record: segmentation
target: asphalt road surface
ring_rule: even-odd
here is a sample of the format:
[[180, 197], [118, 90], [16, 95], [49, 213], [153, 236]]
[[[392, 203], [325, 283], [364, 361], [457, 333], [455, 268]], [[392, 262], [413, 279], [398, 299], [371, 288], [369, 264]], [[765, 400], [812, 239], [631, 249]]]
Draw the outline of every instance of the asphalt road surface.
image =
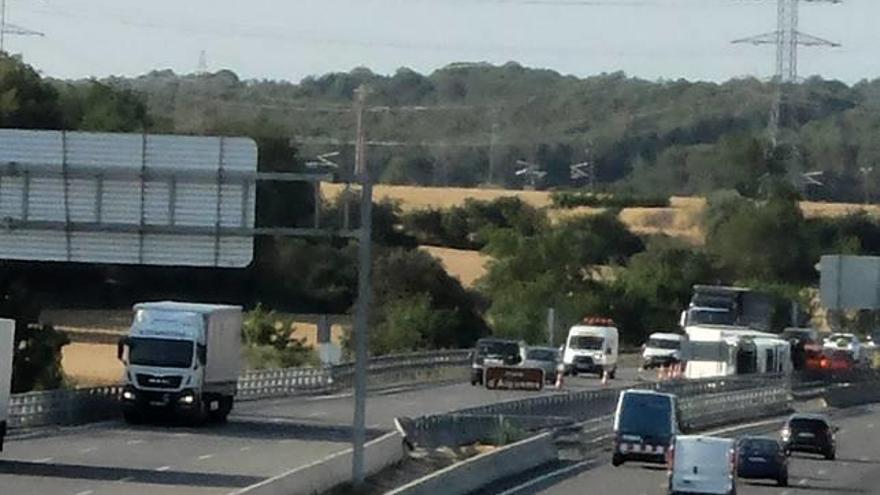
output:
[[[753, 482], [745, 479], [738, 482], [738, 495], [772, 494], [776, 495], [813, 494], [842, 494], [851, 493], [880, 494], [880, 406], [869, 406], [831, 413], [832, 417], [841, 430], [837, 435], [838, 448], [836, 461], [827, 461], [818, 456], [794, 454], [790, 462], [790, 486], [786, 488], [777, 487], [773, 482]], [[633, 463], [615, 469], [607, 463], [607, 459], [596, 459], [601, 465], [545, 487], [538, 483], [535, 488], [515, 491], [517, 495], [532, 494], [559, 495], [609, 494], [630, 495], [665, 495], [667, 486], [667, 474], [664, 467]], [[782, 422], [775, 422], [751, 429], [750, 433], [777, 434]]]
[[[335, 396], [300, 397], [239, 403], [228, 424], [194, 428], [165, 425], [130, 426], [118, 421], [76, 427], [18, 433], [8, 441], [4, 452], [0, 453], [0, 494], [32, 495], [183, 494], [225, 494], [347, 448], [354, 402], [349, 393]], [[388, 390], [371, 394], [368, 402], [367, 423], [372, 437], [391, 429], [395, 417], [436, 413], [530, 395], [526, 392], [489, 391], [466, 383]], [[569, 390], [594, 389], [603, 385], [594, 377], [577, 377], [566, 380], [565, 388]], [[621, 370], [618, 378], [607, 386], [621, 386], [634, 383], [636, 370]], [[559, 393], [550, 389], [543, 393]]]

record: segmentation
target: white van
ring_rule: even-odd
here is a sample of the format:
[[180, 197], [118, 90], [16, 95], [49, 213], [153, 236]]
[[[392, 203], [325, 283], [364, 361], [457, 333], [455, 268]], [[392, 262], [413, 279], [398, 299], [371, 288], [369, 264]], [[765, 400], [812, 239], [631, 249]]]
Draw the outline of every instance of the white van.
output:
[[680, 363], [683, 359], [683, 347], [686, 341], [686, 337], [680, 334], [666, 333], [652, 333], [643, 347], [642, 358], [642, 369], [650, 369]]
[[583, 325], [578, 325], [571, 327], [566, 342], [563, 357], [563, 362], [567, 374], [576, 375], [580, 372], [595, 373], [601, 376], [607, 372], [609, 378], [613, 379], [616, 374], [619, 349], [619, 339], [618, 330], [610, 319], [600, 318], [586, 318]]
[[736, 491], [735, 440], [705, 436], [676, 436], [669, 454], [669, 476], [668, 495], [676, 495], [692, 493], [720, 495], [734, 495]]

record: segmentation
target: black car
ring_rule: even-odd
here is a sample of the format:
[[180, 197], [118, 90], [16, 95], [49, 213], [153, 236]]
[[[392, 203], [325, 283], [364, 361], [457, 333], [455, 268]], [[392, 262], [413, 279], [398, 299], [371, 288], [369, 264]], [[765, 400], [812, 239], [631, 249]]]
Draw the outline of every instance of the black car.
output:
[[470, 380], [472, 385], [483, 384], [483, 380], [484, 368], [488, 366], [515, 366], [520, 364], [523, 360], [525, 353], [525, 343], [514, 340], [495, 338], [484, 338], [477, 341], [476, 348], [471, 355], [471, 375]]
[[788, 486], [788, 458], [784, 446], [774, 438], [758, 437], [744, 437], [737, 442], [737, 474], [741, 479], [762, 480], [772, 480], [777, 482], [779, 486]]
[[834, 460], [836, 456], [836, 448], [835, 433], [837, 428], [833, 426], [828, 418], [822, 415], [814, 414], [795, 414], [789, 418], [782, 431], [782, 437], [784, 448], [787, 454], [794, 452], [803, 452], [823, 455], [828, 460]]

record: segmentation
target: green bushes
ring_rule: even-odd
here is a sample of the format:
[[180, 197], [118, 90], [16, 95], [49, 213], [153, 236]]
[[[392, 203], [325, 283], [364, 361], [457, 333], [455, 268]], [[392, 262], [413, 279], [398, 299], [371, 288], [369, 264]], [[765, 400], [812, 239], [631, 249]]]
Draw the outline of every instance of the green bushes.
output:
[[259, 304], [255, 309], [246, 313], [242, 330], [243, 356], [247, 367], [251, 369], [266, 369], [294, 367], [318, 364], [318, 358], [313, 349], [305, 346], [303, 342], [292, 337], [295, 328], [289, 318], [283, 317], [272, 311], [266, 310]]
[[495, 229], [511, 229], [524, 236], [534, 235], [548, 224], [546, 214], [516, 197], [503, 197], [490, 201], [467, 199], [463, 205], [444, 209], [423, 209], [404, 214], [402, 220], [405, 230], [416, 237], [421, 244], [435, 245], [461, 249], [480, 249], [487, 244], [489, 232]]
[[642, 196], [623, 193], [598, 193], [575, 191], [556, 191], [551, 194], [551, 201], [554, 208], [570, 209], [580, 207], [596, 207], [615, 208], [638, 207], [657, 208], [670, 206], [670, 198], [666, 196]]
[[16, 329], [15, 342], [16, 346], [13, 362], [13, 380], [12, 389], [13, 393], [58, 389], [66, 384], [61, 362], [61, 349], [70, 342], [69, 338], [63, 333], [54, 329], [51, 325], [34, 325], [18, 324]]

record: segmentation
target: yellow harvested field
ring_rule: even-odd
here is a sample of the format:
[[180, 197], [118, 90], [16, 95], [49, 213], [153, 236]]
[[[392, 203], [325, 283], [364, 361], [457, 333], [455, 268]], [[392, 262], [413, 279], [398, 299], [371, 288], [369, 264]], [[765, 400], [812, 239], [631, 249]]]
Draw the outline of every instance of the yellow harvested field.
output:
[[447, 272], [454, 277], [458, 278], [465, 287], [472, 287], [476, 281], [486, 273], [487, 269], [487, 264], [490, 259], [490, 257], [483, 254], [478, 251], [454, 249], [431, 246], [421, 246], [421, 249], [429, 253], [440, 260]]
[[840, 217], [850, 214], [864, 212], [868, 215], [874, 217], [880, 217], [880, 206], [876, 205], [868, 205], [835, 203], [801, 202], [801, 208], [805, 217], [809, 218], [828, 217]]
[[[299, 340], [304, 340], [306, 346], [313, 347], [317, 346], [317, 325], [314, 323], [299, 321], [293, 321], [294, 331], [292, 337]], [[331, 342], [341, 345], [345, 336], [350, 329], [350, 325], [335, 324], [331, 324]]]
[[121, 382], [124, 369], [122, 363], [116, 358], [116, 345], [108, 344], [78, 343], [70, 343], [62, 349], [62, 366], [65, 373], [77, 387], [84, 387], [116, 384]]
[[[432, 207], [437, 208], [443, 208], [461, 205], [468, 199], [485, 200], [489, 201], [502, 197], [516, 196], [533, 206], [540, 207], [551, 206], [550, 193], [546, 191], [528, 191], [497, 189], [427, 187], [408, 186], [374, 185], [374, 197], [376, 201], [388, 199], [399, 201], [403, 210], [413, 210]], [[321, 187], [324, 198], [333, 199], [343, 191], [343, 184], [322, 183]]]

